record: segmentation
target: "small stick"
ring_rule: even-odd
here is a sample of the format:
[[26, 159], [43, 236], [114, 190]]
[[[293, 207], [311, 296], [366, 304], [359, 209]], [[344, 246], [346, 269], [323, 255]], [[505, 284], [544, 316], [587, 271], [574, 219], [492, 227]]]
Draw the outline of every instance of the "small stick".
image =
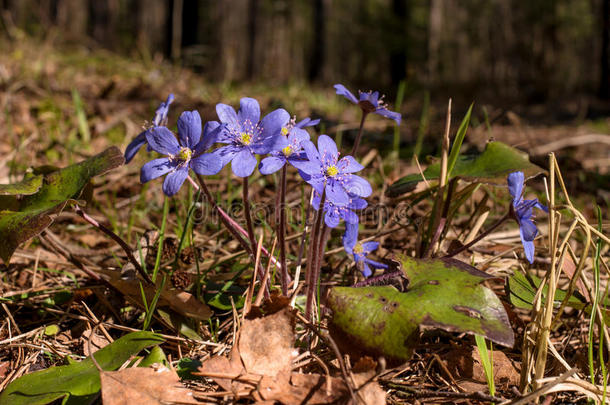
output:
[[326, 190], [324, 189], [321, 198], [318, 209], [316, 214], [314, 226], [310, 238], [307, 262], [307, 295], [305, 317], [310, 320], [314, 317], [312, 314], [315, 298], [315, 292], [317, 285], [317, 281], [315, 278], [315, 270], [317, 262], [317, 258], [315, 256], [318, 252], [321, 235], [320, 233], [322, 226], [323, 209], [326, 197]]
[[129, 245], [119, 236], [111, 230], [98, 222], [81, 209], [79, 205], [75, 205], [74, 208], [77, 214], [90, 224], [102, 232], [109, 236], [116, 242], [119, 244], [126, 254], [129, 260], [144, 279], [150, 284], [154, 284], [151, 278], [144, 270], [140, 264], [136, 259]]

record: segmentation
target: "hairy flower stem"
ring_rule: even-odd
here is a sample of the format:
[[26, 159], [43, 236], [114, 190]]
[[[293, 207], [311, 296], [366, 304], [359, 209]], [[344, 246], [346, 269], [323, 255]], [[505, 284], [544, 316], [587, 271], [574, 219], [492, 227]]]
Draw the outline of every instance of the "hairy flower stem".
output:
[[84, 219], [90, 224], [110, 237], [122, 247], [127, 256], [129, 261], [133, 264], [136, 269], [145, 280], [150, 284], [154, 284], [150, 277], [144, 270], [133, 254], [132, 250], [128, 244], [118, 235], [108, 228], [101, 224], [82, 210], [78, 205], [75, 205], [75, 209], [76, 213]]
[[364, 123], [367, 116], [368, 116], [368, 112], [366, 112], [363, 110], [360, 124], [359, 131], [356, 138], [351, 152], [351, 156], [355, 157], [360, 143], [363, 132]]
[[[245, 230], [236, 222], [223, 210], [217, 205], [206, 184], [202, 176], [200, 175], [196, 175], [201, 186], [201, 189], [206, 196], [207, 200], [211, 203], [213, 207], [218, 213], [222, 222], [227, 229], [240, 244], [254, 261], [254, 255], [256, 251], [251, 250], [252, 245], [242, 237], [242, 234], [247, 237], [249, 236], [248, 232]], [[272, 262], [279, 266], [279, 264], [272, 255], [262, 246], [262, 251], [269, 257]], [[258, 269], [259, 276], [262, 281], [265, 271], [261, 264]], [[265, 293], [265, 297], [269, 298], [268, 284]]]
[[320, 241], [323, 237], [321, 233], [323, 220], [323, 209], [326, 198], [326, 190], [324, 190], [322, 194], [316, 215], [314, 225], [311, 233], [308, 252], [306, 273], [307, 279], [307, 293], [305, 317], [312, 322], [313, 318], [313, 308], [315, 301], [315, 293], [317, 289], [318, 280], [316, 277], [316, 269], [319, 259], [318, 257]]
[[249, 196], [249, 186], [248, 177], [244, 177], [243, 180], [242, 192], [244, 208], [244, 215], [246, 223], [246, 229], [247, 229], [252, 251], [255, 252], [257, 251], [257, 243], [254, 231], [250, 207]]
[[452, 257], [468, 249], [481, 240], [487, 236], [502, 224], [508, 219], [512, 217], [512, 209], [502, 217], [495, 223], [470, 242], [451, 252], [443, 257], [446, 258]]
[[283, 295], [287, 296], [288, 292], [289, 276], [287, 268], [286, 249], [287, 248], [285, 239], [286, 235], [286, 211], [287, 173], [287, 167], [285, 164], [282, 169], [280, 178], [279, 219], [279, 223], [278, 236], [280, 251], [281, 277], [281, 286]]

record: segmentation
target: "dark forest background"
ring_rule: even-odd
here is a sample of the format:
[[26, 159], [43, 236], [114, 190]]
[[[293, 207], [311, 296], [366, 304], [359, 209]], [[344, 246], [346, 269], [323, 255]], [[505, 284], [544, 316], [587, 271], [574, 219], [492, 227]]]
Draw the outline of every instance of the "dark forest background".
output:
[[474, 97], [486, 93], [502, 99], [535, 102], [586, 95], [608, 99], [610, 95], [610, 0], [213, 0], [1, 0], [4, 35], [11, 35], [11, 25], [30, 35], [46, 38], [50, 35], [59, 44], [106, 48], [115, 52], [153, 60], [159, 56], [193, 69], [211, 80], [240, 82], [261, 80], [273, 85], [297, 81], [327, 85], [339, 81], [366, 88], [379, 88], [391, 92], [403, 78], [411, 87], [463, 93]]

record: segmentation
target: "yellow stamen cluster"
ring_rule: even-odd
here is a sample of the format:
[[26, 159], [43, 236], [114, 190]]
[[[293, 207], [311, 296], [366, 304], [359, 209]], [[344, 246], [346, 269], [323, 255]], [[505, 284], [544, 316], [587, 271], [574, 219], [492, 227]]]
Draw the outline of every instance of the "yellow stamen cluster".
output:
[[337, 175], [339, 171], [338, 170], [336, 166], [331, 166], [327, 168], [326, 173], [328, 176], [333, 177]]
[[242, 132], [240, 135], [241, 139], [240, 139], [242, 144], [244, 145], [248, 145], [251, 143], [252, 139], [251, 140], [251, 135], [245, 132]]
[[282, 153], [287, 157], [288, 157], [292, 154], [292, 150], [291, 146], [288, 146], [282, 149]]
[[289, 132], [288, 128], [286, 127], [282, 127], [281, 132], [282, 135], [287, 136]]
[[363, 253], [363, 248], [360, 242], [359, 242], [354, 246], [353, 251], [354, 254], [359, 254]]
[[192, 155], [192, 151], [191, 149], [186, 147], [182, 147], [180, 151], [177, 156], [180, 160], [187, 161], [188, 161], [191, 159]]

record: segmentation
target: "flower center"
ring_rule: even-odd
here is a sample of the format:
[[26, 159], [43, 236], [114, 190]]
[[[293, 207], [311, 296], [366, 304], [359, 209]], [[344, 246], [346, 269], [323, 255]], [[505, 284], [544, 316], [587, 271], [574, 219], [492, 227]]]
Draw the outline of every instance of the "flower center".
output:
[[362, 254], [363, 252], [363, 248], [360, 242], [357, 242], [353, 249], [353, 253], [356, 254]]
[[289, 132], [288, 128], [286, 127], [282, 127], [281, 132], [282, 135], [287, 136]]
[[337, 175], [338, 173], [339, 172], [337, 167], [333, 165], [334, 166], [329, 166], [326, 170], [326, 174], [331, 177], [333, 177]]
[[186, 147], [182, 147], [180, 151], [177, 156], [180, 160], [185, 161], [190, 161], [190, 160], [192, 156], [192, 151], [191, 149]]
[[250, 144], [252, 140], [251, 138], [252, 138], [250, 134], [246, 132], [242, 132], [240, 135], [240, 139], [242, 144], [244, 145], [248, 145]]
[[288, 157], [292, 154], [292, 150], [291, 146], [288, 146], [282, 149], [282, 154], [283, 152], [284, 156]]

